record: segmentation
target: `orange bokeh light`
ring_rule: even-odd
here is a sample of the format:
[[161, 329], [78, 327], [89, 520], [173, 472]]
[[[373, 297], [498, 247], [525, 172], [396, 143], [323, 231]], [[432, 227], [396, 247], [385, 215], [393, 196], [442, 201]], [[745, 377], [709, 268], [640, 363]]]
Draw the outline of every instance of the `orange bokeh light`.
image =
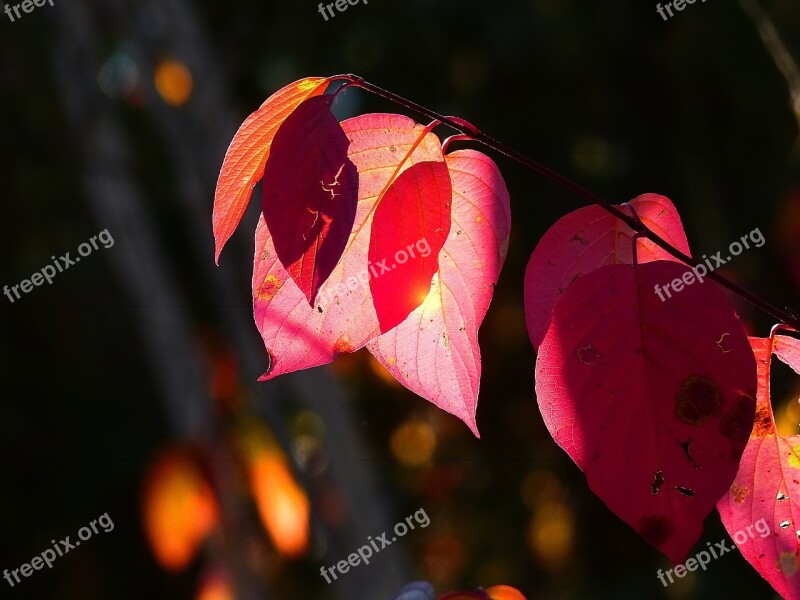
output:
[[171, 59], [167, 59], [162, 61], [157, 65], [154, 76], [154, 81], [157, 92], [166, 103], [175, 106], [180, 106], [186, 103], [191, 96], [193, 84], [191, 74], [184, 64], [178, 61]]
[[145, 480], [142, 509], [146, 537], [159, 564], [167, 570], [177, 571], [186, 567], [192, 559], [200, 545], [218, 521], [218, 507], [213, 491], [190, 454], [182, 449], [173, 449], [161, 455], [149, 470]]
[[262, 521], [276, 547], [281, 554], [291, 557], [301, 556], [308, 548], [310, 506], [307, 496], [295, 480], [282, 454], [273, 450], [262, 450], [256, 452], [249, 461], [251, 489]]
[[505, 585], [499, 585], [488, 588], [486, 591], [489, 596], [492, 600], [526, 600], [525, 596], [515, 588]]
[[199, 588], [196, 600], [235, 600], [235, 594], [232, 586], [228, 578], [222, 572], [214, 571], [203, 579]]

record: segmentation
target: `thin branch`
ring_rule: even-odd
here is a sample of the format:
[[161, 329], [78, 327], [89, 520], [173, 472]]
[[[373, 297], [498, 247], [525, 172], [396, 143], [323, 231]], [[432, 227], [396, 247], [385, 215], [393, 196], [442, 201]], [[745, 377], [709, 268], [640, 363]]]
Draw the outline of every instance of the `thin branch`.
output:
[[[569, 179], [518, 151], [492, 138], [465, 121], [441, 115], [432, 110], [368, 82], [353, 73], [334, 77], [347, 80], [352, 84], [378, 96], [432, 119], [438, 119], [443, 124], [466, 135], [490, 148], [515, 160], [521, 164], [538, 173], [590, 203], [597, 205], [622, 221], [632, 229], [687, 265], [695, 267], [704, 263], [696, 261], [676, 248], [645, 226], [642, 222], [627, 214], [614, 205]], [[767, 301], [711, 270], [706, 277], [721, 285], [779, 321], [800, 329], [800, 319], [774, 306]]]
[[792, 56], [769, 15], [757, 0], [739, 0], [740, 7], [753, 21], [768, 53], [769, 53], [788, 85], [791, 98], [791, 106], [798, 125], [798, 137], [796, 143], [796, 148], [800, 149], [800, 69]]

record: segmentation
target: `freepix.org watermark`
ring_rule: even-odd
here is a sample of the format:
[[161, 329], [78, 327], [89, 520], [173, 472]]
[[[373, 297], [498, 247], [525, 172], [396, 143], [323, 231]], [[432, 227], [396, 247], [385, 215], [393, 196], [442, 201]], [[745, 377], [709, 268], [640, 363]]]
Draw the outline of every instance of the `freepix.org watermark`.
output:
[[[662, 286], [657, 283], [653, 289], [662, 302], [666, 302], [665, 293], [667, 298], [672, 298], [672, 292], [677, 293], [696, 282], [702, 283], [708, 273], [725, 264], [732, 259], [732, 256], [737, 256], [750, 247], [748, 239], [758, 248], [764, 245], [765, 239], [759, 228], [757, 228], [740, 238], [741, 242], [737, 241], [730, 244], [729, 249], [730, 255], [724, 259], [721, 257], [722, 251], [716, 253], [709, 259], [704, 253], [703, 257], [704, 263], [699, 264], [684, 273], [681, 279], [676, 279]], [[715, 264], [711, 264], [712, 259]]]
[[[657, 13], [662, 17], [664, 21], [668, 20], [666, 13], [668, 13], [670, 18], [674, 16], [672, 9], [673, 8], [677, 11], [683, 11], [687, 5], [694, 4], [696, 0], [673, 0], [672, 2], [668, 2], [663, 6], [659, 3], [656, 8]], [[701, 0], [702, 4], [706, 2], [706, 0]]]
[[360, 284], [365, 290], [368, 286], [371, 272], [373, 278], [377, 278], [411, 259], [416, 257], [418, 252], [420, 256], [424, 258], [429, 256], [432, 250], [426, 238], [422, 238], [415, 243], [409, 245], [404, 249], [398, 250], [394, 257], [395, 263], [387, 265], [388, 259], [384, 259], [375, 264], [369, 262], [368, 267], [362, 270], [358, 274], [335, 286], [320, 295], [320, 299], [329, 304], [336, 298], [350, 290], [355, 290]]
[[[325, 21], [329, 20], [328, 13], [332, 19], [335, 15], [333, 10], [334, 6], [338, 12], [341, 13], [345, 11], [350, 6], [354, 6], [360, 3], [362, 0], [336, 0], [335, 2], [324, 5], [323, 3], [319, 3], [318, 8], [318, 12], [324, 17]], [[368, 0], [363, 0], [364, 6], [368, 4]]]
[[16, 20], [12, 14], [12, 9], [17, 19], [21, 19], [20, 7], [24, 13], [31, 13], [36, 8], [41, 7], [47, 4], [54, 6], [53, 0], [25, 0], [23, 2], [13, 5], [7, 4], [2, 8], [12, 23]]
[[105, 229], [98, 234], [90, 238], [89, 242], [82, 243], [78, 248], [78, 255], [72, 260], [69, 251], [58, 259], [52, 255], [53, 265], [48, 265], [36, 272], [32, 276], [13, 286], [4, 285], [3, 292], [11, 303], [21, 298], [19, 290], [26, 294], [45, 282], [51, 284], [56, 274], [63, 272], [71, 266], [80, 261], [81, 257], [87, 257], [95, 250], [100, 249], [97, 243], [98, 239], [106, 249], [111, 248], [115, 242], [109, 231]]
[[3, 576], [12, 588], [21, 582], [20, 574], [27, 579], [34, 571], [41, 570], [46, 564], [49, 570], [57, 558], [63, 556], [80, 545], [81, 541], [86, 541], [99, 532], [98, 524], [106, 534], [114, 530], [114, 524], [107, 512], [94, 520], [86, 527], [82, 527], [78, 532], [79, 539], [72, 543], [69, 536], [58, 542], [51, 540], [53, 548], [49, 548], [33, 558], [30, 563], [26, 563], [11, 571], [4, 569]]
[[[704, 572], [713, 558], [717, 559], [727, 553], [738, 549], [733, 545], [728, 547], [728, 540], [724, 539], [712, 546], [711, 542], [707, 542], [708, 551], [704, 550], [698, 553], [694, 557], [687, 559], [684, 564], [679, 564], [665, 572], [659, 569], [657, 573], [657, 577], [665, 587], [674, 582], [672, 575], [674, 570], [675, 577], [683, 578], [687, 572], [695, 572], [699, 566]], [[737, 532], [732, 537], [736, 544], [741, 545], [749, 539], [754, 539], [756, 532], [763, 538], [767, 537], [772, 532], [765, 518], [762, 518], [756, 522]]]
[[430, 518], [422, 507], [403, 521], [397, 523], [394, 527], [394, 535], [390, 540], [386, 538], [389, 534], [385, 532], [373, 539], [372, 536], [368, 536], [368, 543], [359, 548], [357, 552], [349, 555], [346, 560], [342, 560], [330, 567], [321, 567], [321, 575], [328, 584], [332, 583], [331, 576], [334, 580], [338, 579], [337, 570], [340, 574], [344, 574], [361, 563], [368, 564], [371, 557], [402, 537], [415, 528], [414, 521], [425, 529], [430, 523]]

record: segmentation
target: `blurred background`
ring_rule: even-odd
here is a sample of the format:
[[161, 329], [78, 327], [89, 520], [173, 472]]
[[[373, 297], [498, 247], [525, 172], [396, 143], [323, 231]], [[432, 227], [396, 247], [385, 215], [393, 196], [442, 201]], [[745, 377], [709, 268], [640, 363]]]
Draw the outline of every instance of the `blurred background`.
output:
[[[583, 476], [545, 431], [533, 394], [534, 355], [523, 324], [522, 283], [525, 265], [539, 238], [557, 218], [581, 205], [576, 198], [501, 156], [495, 156], [511, 193], [513, 227], [509, 256], [480, 337], [485, 365], [477, 419], [483, 439], [475, 440], [465, 425], [396, 384], [364, 350], [325, 367], [256, 383], [268, 360], [252, 318], [250, 284], [253, 238], [260, 203], [256, 200], [215, 268], [210, 219], [215, 181], [228, 143], [242, 120], [278, 88], [300, 77], [352, 72], [442, 113], [458, 115], [618, 204], [647, 191], [668, 195], [680, 210], [694, 254], [714, 253], [758, 226], [767, 242], [730, 262], [726, 274], [781, 307], [800, 308], [800, 78], [790, 57], [800, 58], [800, 7], [795, 0], [763, 2], [774, 29], [753, 1], [694, 3], [665, 23], [651, 2], [567, 0], [486, 1], [422, 0], [360, 2], [325, 22], [313, 0], [226, 3], [179, 0], [55, 0], [13, 21], [0, 13], [0, 285], [13, 286], [106, 228], [114, 241], [13, 303], [0, 296], [0, 569], [13, 570], [106, 512], [115, 525], [13, 587], [0, 580], [0, 597], [32, 599], [385, 600], [414, 578], [430, 580], [439, 592], [503, 584], [517, 586], [529, 599], [774, 598], [774, 593], [738, 554], [730, 553], [665, 590], [655, 574], [668, 563], [590, 493]], [[318, 573], [422, 507], [431, 521], [329, 585]], [[798, 384], [781, 365], [772, 378], [776, 416], [785, 435], [798, 431]], [[341, 118], [364, 112], [398, 112], [397, 106], [349, 89], [336, 104]], [[770, 319], [736, 301], [753, 334], [768, 335]], [[714, 513], [698, 546], [727, 537]]]

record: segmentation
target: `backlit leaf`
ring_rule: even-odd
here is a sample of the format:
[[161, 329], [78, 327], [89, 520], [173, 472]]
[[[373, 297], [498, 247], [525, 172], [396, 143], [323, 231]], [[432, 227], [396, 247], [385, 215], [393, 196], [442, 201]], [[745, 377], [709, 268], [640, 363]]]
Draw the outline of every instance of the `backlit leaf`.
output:
[[658, 261], [645, 264], [605, 266], [579, 278], [563, 295], [553, 312], [551, 323], [540, 348], [536, 368], [536, 392], [542, 415], [551, 435], [585, 473], [590, 487], [614, 512], [675, 563], [682, 560], [701, 533], [703, 521], [732, 482], [754, 421], [757, 365], [740, 321], [720, 289], [713, 282], [688, 286], [664, 304], [654, 292], [654, 286], [680, 277], [688, 268], [675, 262]]
[[280, 125], [302, 101], [324, 92], [330, 80], [325, 78], [306, 78], [286, 86], [271, 96], [253, 113], [247, 118], [236, 133], [226, 153], [216, 187], [213, 214], [213, 229], [215, 240], [215, 261], [219, 261], [220, 252], [238, 225], [244, 213], [254, 187], [263, 174], [273, 138]]
[[[624, 223], [598, 206], [582, 207], [562, 217], [541, 238], [530, 259], [525, 273], [524, 296], [527, 329], [534, 348], [538, 348], [544, 338], [553, 308], [563, 294], [580, 276], [608, 264], [633, 264], [633, 230]], [[654, 194], [642, 194], [628, 203], [646, 226], [688, 256], [689, 246], [678, 214], [670, 199]], [[657, 260], [677, 260], [647, 239], [641, 237], [637, 244], [637, 257], [640, 264]], [[620, 206], [621, 211], [628, 212], [625, 206]]]
[[466, 150], [452, 153], [445, 158], [452, 178], [453, 199], [452, 212], [452, 227], [439, 257], [439, 268], [426, 298], [400, 325], [369, 343], [368, 348], [396, 379], [412, 391], [465, 422], [477, 437], [478, 433], [475, 417], [481, 372], [480, 349], [478, 345], [478, 330], [486, 313], [507, 252], [510, 224], [509, 196], [503, 179], [493, 161], [479, 152]]
[[364, 346], [366, 342], [381, 334], [369, 287], [368, 250], [373, 213], [377, 200], [399, 174], [417, 162], [444, 160], [439, 139], [409, 118], [399, 115], [371, 114], [344, 121], [342, 127], [350, 140], [349, 157], [359, 170], [359, 190], [356, 216], [350, 237], [340, 262], [320, 289], [315, 308], [310, 307], [304, 294], [289, 276], [276, 254], [271, 234], [263, 219], [259, 223], [256, 234], [256, 247], [253, 282], [254, 316], [271, 359], [270, 368], [262, 379], [270, 379], [281, 374], [328, 363], [341, 353], [352, 352]]
[[719, 501], [717, 507], [724, 525], [744, 557], [773, 587], [786, 600], [800, 600], [800, 435], [782, 437], [777, 433], [771, 407], [769, 390], [771, 358], [772, 352], [800, 374], [800, 341], [786, 336], [775, 336], [774, 342], [769, 339], [751, 338], [759, 369], [757, 415], [750, 439], [742, 457], [736, 478], [728, 493]]

